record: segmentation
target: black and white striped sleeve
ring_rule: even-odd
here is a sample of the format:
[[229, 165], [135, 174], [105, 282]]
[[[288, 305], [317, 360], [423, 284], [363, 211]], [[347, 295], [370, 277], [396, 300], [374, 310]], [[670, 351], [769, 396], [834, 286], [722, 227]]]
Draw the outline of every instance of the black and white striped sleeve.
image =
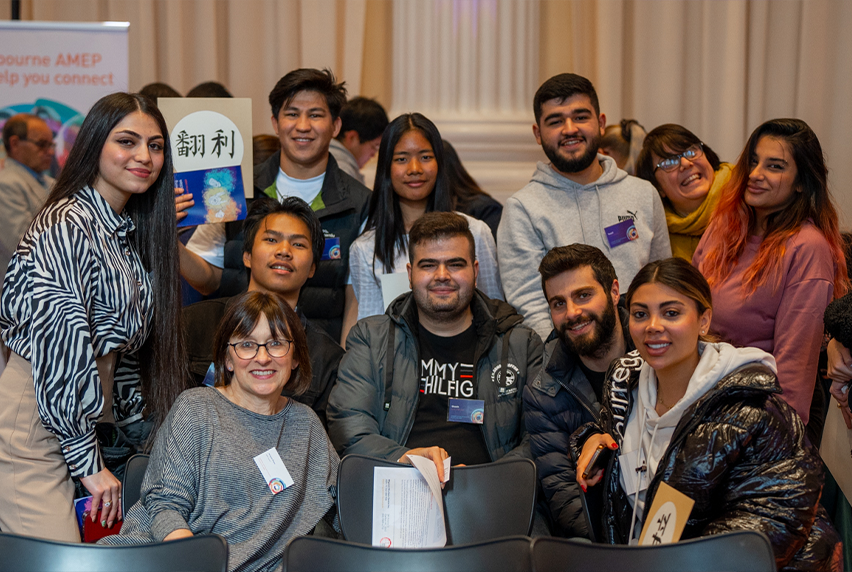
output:
[[96, 438], [95, 425], [102, 411], [104, 400], [94, 355], [89, 319], [96, 296], [98, 264], [91, 247], [92, 237], [82, 228], [69, 221], [62, 221], [44, 230], [32, 245], [29, 295], [31, 299], [30, 355], [39, 414], [43, 425], [57, 436], [72, 476], [85, 477], [95, 474], [104, 468]]

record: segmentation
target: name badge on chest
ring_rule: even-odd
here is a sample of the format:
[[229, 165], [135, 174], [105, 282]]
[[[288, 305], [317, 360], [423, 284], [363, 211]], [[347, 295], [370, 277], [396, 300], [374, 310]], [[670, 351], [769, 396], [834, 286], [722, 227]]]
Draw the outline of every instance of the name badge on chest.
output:
[[449, 398], [448, 416], [447, 422], [456, 422], [476, 424], [483, 424], [484, 420], [484, 400], [479, 400], [456, 398]]
[[608, 227], [604, 228], [610, 248], [635, 240], [639, 238], [635, 223], [633, 219], [626, 219], [616, 224]]
[[277, 494], [293, 484], [294, 482], [289, 472], [286, 468], [276, 448], [274, 447], [253, 458], [273, 495]]

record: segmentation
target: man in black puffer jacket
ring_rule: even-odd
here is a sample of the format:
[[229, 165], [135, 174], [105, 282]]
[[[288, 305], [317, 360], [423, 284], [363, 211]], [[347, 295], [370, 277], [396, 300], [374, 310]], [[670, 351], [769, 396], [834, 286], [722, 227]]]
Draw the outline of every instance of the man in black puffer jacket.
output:
[[554, 534], [566, 537], [591, 537], [584, 517], [573, 463], [568, 454], [568, 437], [584, 423], [599, 421], [601, 394], [606, 371], [611, 361], [634, 349], [627, 330], [627, 311], [618, 307], [619, 287], [613, 265], [600, 250], [593, 246], [576, 244], [551, 249], [539, 266], [545, 296], [550, 308], [554, 329], [545, 345], [542, 371], [524, 390], [524, 408], [526, 427], [530, 437], [530, 447], [550, 512]]

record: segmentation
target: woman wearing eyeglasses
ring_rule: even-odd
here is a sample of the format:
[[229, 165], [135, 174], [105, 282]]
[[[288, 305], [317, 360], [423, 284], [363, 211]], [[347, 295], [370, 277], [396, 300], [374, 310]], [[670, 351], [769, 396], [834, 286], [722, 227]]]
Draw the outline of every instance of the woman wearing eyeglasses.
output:
[[228, 570], [271, 570], [279, 566], [285, 546], [293, 537], [309, 533], [334, 505], [334, 490], [339, 460], [316, 414], [307, 406], [281, 395], [283, 387], [298, 395], [309, 387], [312, 378], [306, 337], [300, 319], [280, 295], [249, 291], [239, 297], [226, 313], [215, 336], [214, 353], [216, 388], [202, 387], [185, 391], [177, 400], [158, 433], [141, 490], [141, 500], [128, 511], [120, 535], [107, 537], [100, 543], [115, 545], [168, 541], [200, 534], [221, 534], [229, 544]]
[[676, 124], [666, 124], [653, 129], [646, 137], [637, 161], [636, 175], [652, 183], [662, 195], [673, 255], [690, 261], [718, 203], [724, 186], [731, 177], [731, 165], [721, 162], [715, 152], [688, 129]]
[[837, 214], [827, 186], [827, 170], [819, 141], [807, 124], [799, 119], [775, 119], [760, 125], [751, 135], [733, 171], [732, 179], [694, 256], [693, 263], [709, 281], [715, 302], [713, 332], [733, 345], [757, 347], [774, 355], [778, 369], [777, 376], [785, 399], [807, 424], [817, 373], [818, 358], [823, 338], [823, 314], [830, 301], [846, 293], [849, 285]]

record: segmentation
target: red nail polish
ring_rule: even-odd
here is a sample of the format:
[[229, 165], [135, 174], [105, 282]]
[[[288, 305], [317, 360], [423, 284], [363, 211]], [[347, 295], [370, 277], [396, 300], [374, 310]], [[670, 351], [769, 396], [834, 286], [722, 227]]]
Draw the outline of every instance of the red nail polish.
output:
[[586, 487], [583, 485], [581, 485], [581, 489], [582, 489], [585, 494], [587, 491]]

